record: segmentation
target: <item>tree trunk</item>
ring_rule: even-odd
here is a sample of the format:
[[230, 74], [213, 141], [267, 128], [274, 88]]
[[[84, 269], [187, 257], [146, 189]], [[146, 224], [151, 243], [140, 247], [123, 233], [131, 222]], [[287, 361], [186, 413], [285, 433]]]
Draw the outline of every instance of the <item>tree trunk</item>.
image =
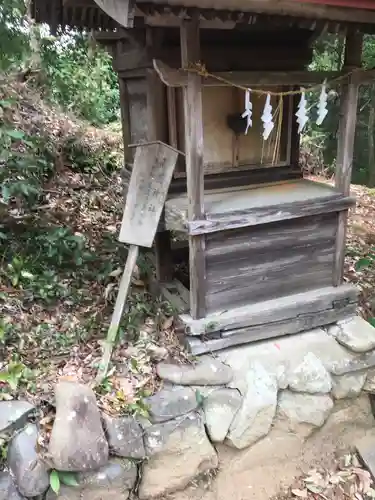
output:
[[31, 0], [27, 0], [26, 4], [27, 10], [27, 21], [29, 25], [29, 37], [30, 57], [28, 63], [28, 71], [33, 74], [37, 74], [41, 69], [41, 44], [40, 27], [35, 21], [32, 16], [31, 4]]
[[337, 71], [341, 71], [343, 65], [345, 48], [345, 37], [341, 35], [338, 36], [337, 49], [337, 65], [336, 69]]
[[370, 187], [375, 187], [375, 144], [374, 137], [375, 115], [375, 85], [371, 85], [369, 88], [370, 94], [370, 105], [368, 123], [368, 185]]

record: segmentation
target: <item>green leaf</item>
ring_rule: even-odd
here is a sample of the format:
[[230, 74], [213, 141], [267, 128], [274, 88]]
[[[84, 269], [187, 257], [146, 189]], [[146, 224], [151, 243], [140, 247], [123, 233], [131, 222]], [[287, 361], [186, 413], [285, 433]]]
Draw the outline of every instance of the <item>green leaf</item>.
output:
[[13, 375], [14, 374], [9, 374], [8, 383], [12, 391], [16, 391], [18, 387], [19, 382], [19, 378]]
[[24, 132], [17, 130], [7, 130], [6, 133], [8, 136], [16, 140], [20, 140], [24, 138], [25, 136]]
[[61, 470], [58, 474], [61, 482], [62, 483], [68, 486], [78, 486], [79, 484], [76, 477], [76, 474], [72, 472], [61, 472]]
[[7, 371], [4, 371], [0, 372], [0, 381], [3, 382], [7, 382], [8, 384], [10, 376], [8, 372]]
[[9, 188], [10, 187], [4, 184], [2, 187], [2, 198], [3, 198], [5, 203], [9, 203], [8, 202], [11, 197], [11, 193]]
[[132, 369], [135, 369], [133, 370], [138, 371], [138, 362], [135, 358], [131, 358], [130, 362], [131, 364]]
[[198, 407], [202, 407], [205, 399], [202, 393], [198, 390], [196, 390], [195, 393], [196, 399], [198, 406]]
[[25, 366], [23, 363], [13, 362], [9, 364], [8, 368], [8, 372], [13, 375], [16, 376], [20, 376], [23, 372], [25, 368]]
[[50, 486], [54, 493], [56, 493], [58, 496], [60, 489], [60, 480], [58, 472], [56, 470], [52, 470], [50, 474]]
[[371, 325], [375, 327], [375, 317], [372, 317], [368, 319], [368, 321]]
[[31, 273], [27, 271], [23, 271], [25, 270], [21, 271], [21, 276], [24, 278], [29, 279], [33, 279], [34, 277], [35, 276]]
[[372, 262], [371, 261], [369, 258], [362, 258], [358, 260], [355, 265], [355, 269], [356, 271], [360, 271], [362, 269], [366, 268], [370, 266]]

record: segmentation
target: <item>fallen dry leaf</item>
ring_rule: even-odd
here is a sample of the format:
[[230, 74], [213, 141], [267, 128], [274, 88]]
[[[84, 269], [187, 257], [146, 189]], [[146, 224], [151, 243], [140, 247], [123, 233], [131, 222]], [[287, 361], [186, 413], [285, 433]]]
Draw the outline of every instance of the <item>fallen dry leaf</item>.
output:
[[169, 317], [164, 321], [162, 326], [162, 330], [168, 330], [172, 327], [174, 319], [173, 317]]
[[308, 493], [306, 489], [302, 490], [300, 489], [294, 489], [291, 491], [294, 496], [301, 498], [306, 498], [308, 497]]

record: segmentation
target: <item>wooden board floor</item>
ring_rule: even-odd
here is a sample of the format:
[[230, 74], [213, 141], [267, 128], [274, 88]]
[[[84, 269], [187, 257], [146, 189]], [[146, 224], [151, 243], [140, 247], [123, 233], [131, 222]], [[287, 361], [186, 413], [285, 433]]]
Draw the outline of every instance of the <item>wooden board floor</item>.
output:
[[[250, 185], [238, 187], [225, 188], [206, 192], [204, 197], [205, 207], [205, 211], [212, 214], [233, 212], [235, 211], [281, 204], [302, 201], [324, 197], [337, 193], [333, 187], [326, 184], [315, 182], [305, 179], [299, 179], [294, 181], [285, 181], [274, 183], [270, 185], [254, 186]], [[174, 210], [187, 211], [188, 200], [186, 194], [182, 195], [170, 197], [166, 202], [166, 210], [173, 208]]]
[[[332, 186], [304, 179], [298, 179], [291, 181], [283, 181], [270, 184], [257, 186], [249, 185], [219, 189], [205, 192], [204, 197], [204, 210], [207, 215], [235, 214], [237, 212], [249, 211], [255, 209], [262, 209], [267, 207], [276, 206], [294, 203], [308, 202], [319, 199], [334, 198], [340, 195]], [[188, 203], [187, 194], [181, 195], [174, 195], [168, 198], [165, 205], [165, 221], [167, 229], [177, 230], [185, 225], [188, 220]]]

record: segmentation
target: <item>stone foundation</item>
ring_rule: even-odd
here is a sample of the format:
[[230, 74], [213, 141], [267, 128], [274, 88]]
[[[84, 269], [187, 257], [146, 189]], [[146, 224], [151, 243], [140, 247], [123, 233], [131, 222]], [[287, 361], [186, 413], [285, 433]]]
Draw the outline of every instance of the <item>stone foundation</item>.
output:
[[182, 490], [203, 474], [215, 470], [229, 453], [231, 460], [244, 461], [241, 450], [246, 449], [244, 473], [261, 466], [265, 468], [286, 460], [294, 448], [301, 450], [316, 440], [320, 432], [334, 435], [334, 429], [344, 425], [346, 429], [370, 428], [374, 425], [368, 396], [375, 392], [375, 329], [359, 317], [353, 317], [327, 328], [231, 349], [214, 356], [202, 356], [196, 364], [179, 366], [161, 363], [157, 367], [158, 374], [164, 381], [163, 389], [146, 400], [149, 410], [149, 419], [125, 416], [113, 418], [100, 414], [92, 391], [87, 387], [71, 382], [60, 382], [56, 389], [57, 410], [47, 460], [41, 458], [36, 452], [37, 426], [26, 421], [33, 407], [23, 402], [0, 402], [0, 431], [14, 432], [8, 448], [8, 472], [0, 473], [0, 500], [15, 500], [40, 496], [52, 500], [58, 497], [48, 488], [50, 469], [76, 472], [77, 486], [61, 485], [59, 498], [70, 500], [126, 499], [133, 490], [140, 499], [154, 498]]

